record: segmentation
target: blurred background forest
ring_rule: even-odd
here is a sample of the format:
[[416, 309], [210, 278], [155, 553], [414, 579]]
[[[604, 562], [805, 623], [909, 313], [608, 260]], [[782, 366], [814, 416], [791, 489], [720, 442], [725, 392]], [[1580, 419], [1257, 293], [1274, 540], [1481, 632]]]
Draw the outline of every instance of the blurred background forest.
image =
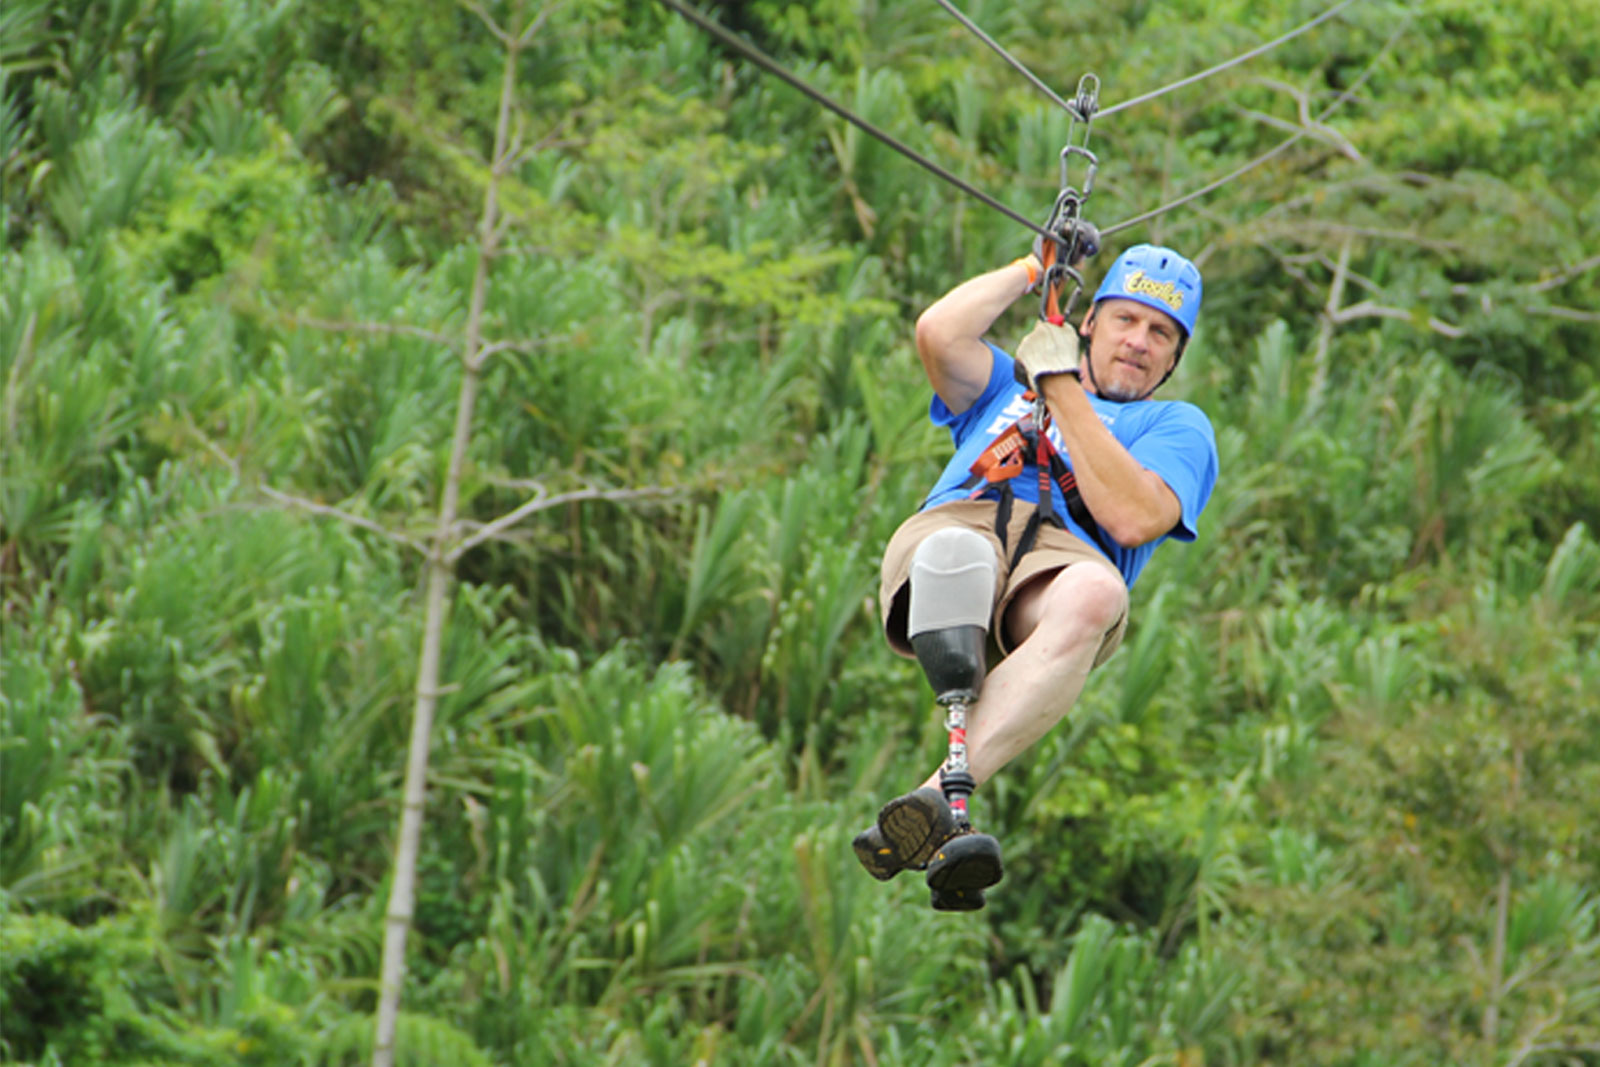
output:
[[[0, 740], [0, 1061], [37, 1064], [348, 1065], [368, 1062], [432, 551], [451, 472], [458, 479], [429, 786], [396, 1062], [415, 1065], [1591, 1065], [1600, 1057], [1600, 19], [1571, 0], [1364, 0], [1251, 63], [1094, 123], [1100, 170], [1086, 216], [1105, 226], [1155, 208], [1302, 134], [1266, 165], [1108, 242], [1162, 241], [1198, 259], [1208, 286], [1199, 335], [1164, 394], [1201, 404], [1217, 425], [1223, 472], [1196, 544], [1165, 547], [1135, 589], [1131, 633], [1068, 722], [978, 796], [977, 819], [1005, 843], [1009, 872], [980, 914], [934, 914], [919, 877], [877, 885], [855, 865], [849, 837], [942, 756], [943, 733], [918, 668], [883, 647], [871, 602], [879, 551], [949, 455], [909, 339], [917, 312], [958, 280], [1021, 255], [1032, 235], [725, 51], [683, 18], [648, 0], [481, 0], [8, 0], [0, 6], [3, 736]], [[849, 107], [1031, 219], [1049, 211], [1069, 118], [930, 0], [744, 0], [701, 8]], [[1111, 106], [1238, 55], [1326, 10], [1321, 0], [972, 0], [962, 9], [1064, 96], [1091, 70]], [[463, 379], [482, 375], [465, 451], [451, 464]], [[995, 340], [1014, 344], [1031, 309], [1020, 305]]]

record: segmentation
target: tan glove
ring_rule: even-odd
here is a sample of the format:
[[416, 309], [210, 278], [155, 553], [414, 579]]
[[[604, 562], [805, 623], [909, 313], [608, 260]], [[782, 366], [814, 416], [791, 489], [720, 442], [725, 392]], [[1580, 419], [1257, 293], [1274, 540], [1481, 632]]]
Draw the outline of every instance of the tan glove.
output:
[[1042, 395], [1041, 381], [1052, 375], [1066, 374], [1079, 377], [1079, 335], [1071, 325], [1057, 326], [1040, 319], [1018, 345], [1016, 359], [1026, 371], [1028, 383], [1037, 395]]

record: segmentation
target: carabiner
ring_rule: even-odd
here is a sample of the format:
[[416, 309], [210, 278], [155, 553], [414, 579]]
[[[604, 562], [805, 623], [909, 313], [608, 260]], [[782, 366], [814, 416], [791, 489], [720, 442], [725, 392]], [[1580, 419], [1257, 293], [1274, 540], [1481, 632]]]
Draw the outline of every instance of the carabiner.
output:
[[[1073, 311], [1077, 299], [1085, 283], [1081, 274], [1075, 269], [1057, 261], [1046, 272], [1041, 290], [1040, 318], [1055, 325], [1063, 325]], [[1068, 295], [1064, 312], [1058, 309], [1059, 291], [1063, 278], [1072, 280], [1072, 289]]]
[[1081, 156], [1087, 160], [1087, 168], [1080, 199], [1087, 199], [1092, 191], [1098, 167], [1098, 160], [1096, 155], [1083, 146], [1068, 144], [1060, 152], [1060, 185], [1063, 190], [1071, 189], [1069, 177], [1069, 156]]
[[[1092, 227], [1081, 216], [1083, 205], [1092, 192], [1099, 161], [1088, 146], [1093, 117], [1098, 110], [1099, 79], [1092, 72], [1080, 77], [1076, 98], [1068, 107], [1071, 117], [1066, 144], [1060, 154], [1060, 190], [1045, 228], [1056, 245], [1054, 260], [1046, 271], [1041, 290], [1040, 318], [1059, 326], [1070, 316], [1084, 284], [1082, 277], [1071, 265], [1077, 257], [1083, 240], [1080, 224]], [[1087, 165], [1081, 192], [1070, 181], [1071, 159], [1081, 157]], [[1073, 283], [1067, 298], [1065, 312], [1059, 310], [1060, 288], [1066, 278]], [[1078, 127], [1083, 126], [1080, 137]]]

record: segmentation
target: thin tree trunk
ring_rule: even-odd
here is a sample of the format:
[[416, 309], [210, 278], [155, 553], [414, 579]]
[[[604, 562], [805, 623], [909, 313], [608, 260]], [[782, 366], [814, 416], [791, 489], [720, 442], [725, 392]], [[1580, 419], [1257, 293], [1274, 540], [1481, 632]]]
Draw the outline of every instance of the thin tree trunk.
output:
[[[1500, 868], [1496, 891], [1495, 924], [1491, 949], [1488, 1002], [1482, 1022], [1482, 1036], [1484, 1040], [1486, 1062], [1492, 1062], [1498, 1043], [1501, 1001], [1505, 990], [1505, 965], [1511, 892], [1511, 875], [1516, 853], [1507, 848], [1505, 853], [1497, 856]], [[1513, 811], [1518, 800], [1523, 763], [1522, 749], [1518, 748], [1513, 753], [1512, 779], [1509, 785], [1509, 806]]]
[[1482, 1035], [1486, 1044], [1486, 1053], [1491, 1060], [1498, 1042], [1497, 1037], [1499, 1026], [1500, 1005], [1504, 987], [1504, 971], [1510, 899], [1510, 870], [1508, 864], [1502, 864], [1497, 885], [1495, 924], [1491, 954], [1489, 1000], [1482, 1022]]
[[1320, 324], [1318, 340], [1313, 360], [1313, 377], [1308, 393], [1309, 406], [1314, 408], [1319, 405], [1329, 372], [1328, 359], [1335, 319], [1341, 307], [1351, 251], [1351, 239], [1347, 236], [1343, 243]]
[[386, 912], [380, 998], [375, 1025], [373, 1067], [392, 1067], [401, 995], [404, 983], [406, 943], [413, 914], [417, 861], [420, 851], [432, 726], [437, 706], [442, 642], [454, 580], [451, 550], [454, 544], [461, 476], [472, 435], [473, 415], [482, 367], [482, 326], [489, 265], [496, 251], [498, 218], [498, 184], [506, 168], [517, 55], [521, 42], [508, 41], [492, 163], [478, 235], [479, 255], [472, 288], [462, 356], [463, 371], [448, 469], [435, 534], [428, 561], [425, 623], [416, 684], [414, 709], [390, 897]]

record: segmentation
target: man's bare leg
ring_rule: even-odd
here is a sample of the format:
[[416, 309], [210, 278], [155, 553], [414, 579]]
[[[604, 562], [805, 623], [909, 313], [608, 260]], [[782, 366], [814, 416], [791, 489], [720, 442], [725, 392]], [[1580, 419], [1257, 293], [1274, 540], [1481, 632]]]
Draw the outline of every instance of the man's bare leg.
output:
[[[1005, 622], [1013, 639], [1021, 638], [1014, 651], [989, 673], [979, 699], [968, 712], [967, 735], [969, 771], [979, 785], [1039, 740], [1069, 712], [1078, 699], [1105, 635], [1127, 609], [1127, 591], [1114, 575], [1096, 564], [1081, 562], [1036, 579], [1018, 593], [1010, 605]], [[936, 787], [940, 784], [938, 769], [924, 783]]]

